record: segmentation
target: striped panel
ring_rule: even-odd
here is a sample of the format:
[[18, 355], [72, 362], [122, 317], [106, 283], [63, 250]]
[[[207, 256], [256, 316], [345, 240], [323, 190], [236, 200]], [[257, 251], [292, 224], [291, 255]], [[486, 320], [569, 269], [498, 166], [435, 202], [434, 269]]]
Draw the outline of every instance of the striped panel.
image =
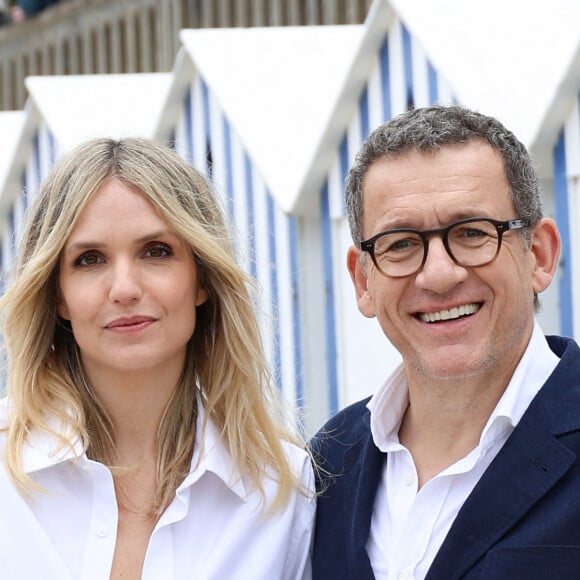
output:
[[297, 269], [298, 264], [295, 220], [280, 209], [253, 163], [238, 134], [224, 114], [217, 99], [200, 77], [194, 79], [183, 102], [183, 109], [174, 131], [176, 150], [210, 178], [222, 200], [222, 204], [235, 229], [234, 240], [241, 264], [258, 282], [261, 294], [255, 297], [259, 304], [260, 323], [267, 355], [272, 365], [276, 381], [290, 401], [302, 401], [300, 327]]
[[1, 280], [0, 292], [4, 289], [11, 271], [16, 252], [23, 230], [26, 210], [34, 198], [42, 181], [54, 163], [56, 156], [54, 137], [45, 123], [41, 122], [32, 137], [29, 149], [31, 153], [26, 165], [22, 168], [20, 188], [9, 210], [6, 220], [6, 226], [2, 230], [2, 238], [0, 242]]
[[559, 295], [560, 329], [561, 334], [577, 338], [580, 336], [580, 309], [574, 307], [574, 298], [580, 288], [580, 270], [574, 267], [580, 257], [580, 237], [577, 226], [580, 215], [580, 95], [578, 95], [572, 111], [560, 133], [553, 152], [553, 165], [555, 204], [555, 216], [560, 232], [562, 247], [559, 269]]
[[559, 298], [561, 315], [560, 324], [560, 332], [564, 335], [573, 336], [572, 314], [571, 273], [571, 249], [568, 222], [568, 182], [566, 170], [566, 156], [564, 134], [563, 129], [559, 135], [553, 154], [553, 174], [555, 197], [555, 213], [560, 231], [562, 246], [560, 260]]

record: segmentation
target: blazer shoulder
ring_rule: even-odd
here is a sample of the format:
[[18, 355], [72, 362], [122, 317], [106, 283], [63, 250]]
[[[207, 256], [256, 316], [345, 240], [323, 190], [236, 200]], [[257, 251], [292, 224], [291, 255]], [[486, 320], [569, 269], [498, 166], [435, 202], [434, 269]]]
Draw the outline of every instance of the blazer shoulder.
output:
[[331, 438], [346, 443], [357, 441], [360, 435], [366, 433], [370, 428], [370, 412], [366, 406], [371, 397], [369, 397], [348, 406], [329, 419], [314, 436], [311, 441], [311, 446], [315, 446]]
[[370, 430], [370, 412], [366, 406], [370, 397], [350, 405], [339, 412], [328, 421], [324, 425], [308, 443], [318, 467], [329, 468], [333, 471], [343, 463], [345, 453], [354, 446], [371, 437]]

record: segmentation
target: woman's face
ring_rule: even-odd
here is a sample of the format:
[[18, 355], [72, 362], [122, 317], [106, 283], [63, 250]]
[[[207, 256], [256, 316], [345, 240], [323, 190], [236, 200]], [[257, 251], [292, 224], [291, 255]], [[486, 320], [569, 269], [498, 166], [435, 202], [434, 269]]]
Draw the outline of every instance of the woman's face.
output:
[[207, 301], [207, 292], [200, 283], [197, 268], [190, 248], [163, 220], [149, 201], [122, 182], [114, 179], [104, 182], [82, 212], [63, 249], [59, 267], [60, 301], [57, 309], [60, 316], [70, 322], [88, 378], [95, 384], [112, 373], [160, 372], [179, 373], [183, 367], [187, 343], [194, 332], [196, 321], [196, 307]]

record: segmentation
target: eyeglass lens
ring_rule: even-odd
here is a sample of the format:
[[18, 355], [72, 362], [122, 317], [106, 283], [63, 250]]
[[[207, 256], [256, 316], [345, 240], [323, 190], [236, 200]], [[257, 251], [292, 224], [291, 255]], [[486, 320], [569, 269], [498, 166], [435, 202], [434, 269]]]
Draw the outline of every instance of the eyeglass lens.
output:
[[[460, 265], [468, 267], [483, 265], [494, 259], [498, 250], [499, 238], [496, 226], [490, 222], [482, 220], [456, 224], [444, 233], [444, 242], [447, 250], [453, 260]], [[428, 243], [424, 242], [423, 236], [416, 232], [408, 231], [395, 231], [383, 235], [374, 242], [374, 254], [377, 267], [385, 274], [392, 276], [404, 276], [412, 274], [420, 268], [424, 260], [425, 254], [428, 250]]]

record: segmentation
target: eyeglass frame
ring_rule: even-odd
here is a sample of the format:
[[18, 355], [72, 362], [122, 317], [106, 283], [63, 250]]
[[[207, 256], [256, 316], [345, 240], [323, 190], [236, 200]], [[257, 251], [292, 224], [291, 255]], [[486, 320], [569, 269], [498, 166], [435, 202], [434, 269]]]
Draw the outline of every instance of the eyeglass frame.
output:
[[[429, 239], [434, 235], [441, 235], [443, 244], [447, 253], [454, 263], [461, 267], [467, 268], [484, 266], [489, 264], [495, 260], [499, 254], [502, 244], [503, 234], [509, 231], [522, 229], [533, 225], [532, 222], [518, 218], [507, 220], [498, 220], [486, 217], [474, 217], [462, 219], [454, 222], [443, 228], [437, 228], [423, 231], [411, 228], [399, 228], [382, 231], [366, 240], [361, 240], [359, 243], [360, 250], [369, 254], [378, 271], [385, 276], [395, 278], [401, 278], [414, 275], [422, 269], [427, 259], [429, 244]], [[496, 253], [488, 260], [480, 264], [472, 266], [466, 266], [460, 263], [453, 254], [449, 246], [449, 233], [454, 227], [472, 222], [478, 222], [485, 221], [495, 226], [498, 236]], [[410, 233], [415, 234], [420, 237], [423, 243], [423, 257], [421, 262], [417, 268], [408, 274], [400, 275], [394, 275], [385, 273], [378, 264], [375, 255], [375, 244], [377, 240], [386, 235], [396, 233]]]

